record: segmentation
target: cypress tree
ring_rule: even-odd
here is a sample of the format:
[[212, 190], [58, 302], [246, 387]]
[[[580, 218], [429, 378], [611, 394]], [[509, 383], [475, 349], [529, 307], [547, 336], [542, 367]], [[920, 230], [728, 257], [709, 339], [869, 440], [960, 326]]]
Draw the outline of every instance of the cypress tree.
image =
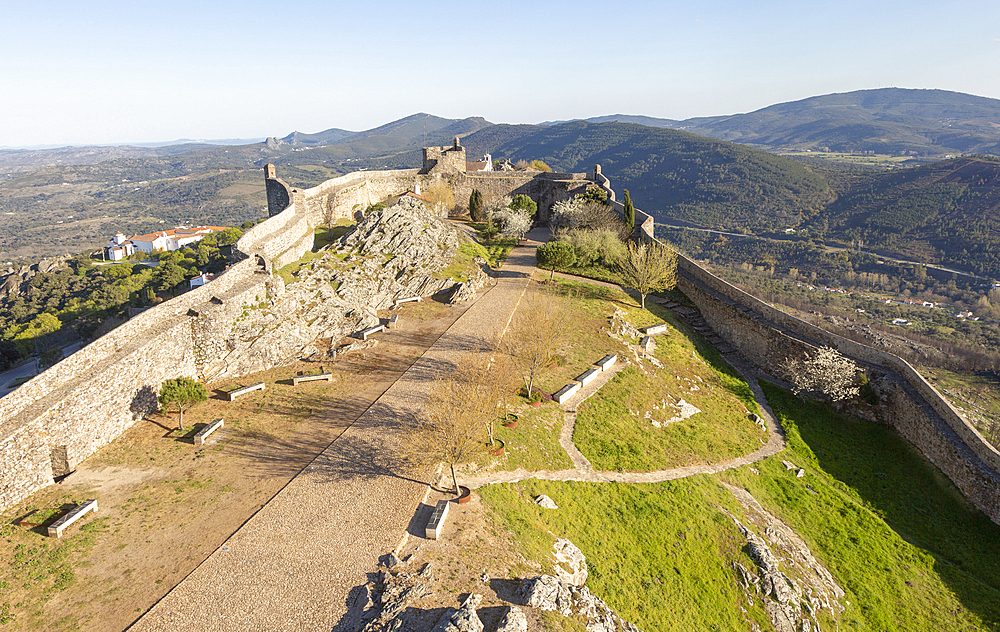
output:
[[470, 195], [469, 202], [469, 209], [470, 217], [475, 221], [482, 221], [481, 215], [482, 203], [482, 193], [476, 189], [473, 189]]
[[623, 207], [624, 205], [624, 218], [625, 224], [629, 227], [630, 231], [634, 230], [635, 222], [635, 212], [633, 204], [630, 198], [629, 190], [625, 189], [624, 194]]

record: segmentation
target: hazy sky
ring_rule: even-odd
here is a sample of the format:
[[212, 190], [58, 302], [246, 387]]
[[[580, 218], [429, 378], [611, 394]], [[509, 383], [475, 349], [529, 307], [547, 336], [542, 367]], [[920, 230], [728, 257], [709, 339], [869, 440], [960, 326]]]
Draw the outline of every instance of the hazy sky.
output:
[[737, 113], [820, 94], [881, 87], [940, 88], [1000, 99], [1000, 2], [996, 0], [864, 0], [593, 2], [499, 1], [429, 2], [191, 1], [100, 0], [61, 2], [4, 2], [0, 43], [0, 146], [161, 141], [177, 139], [282, 136], [294, 130], [311, 133], [332, 127], [360, 131], [421, 111], [452, 119], [480, 115], [493, 122], [533, 122], [620, 113], [676, 118]]

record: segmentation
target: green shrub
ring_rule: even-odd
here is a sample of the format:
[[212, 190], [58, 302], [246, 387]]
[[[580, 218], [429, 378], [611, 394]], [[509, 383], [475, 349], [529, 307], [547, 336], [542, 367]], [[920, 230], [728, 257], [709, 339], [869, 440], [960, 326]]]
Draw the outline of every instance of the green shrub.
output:
[[536, 219], [537, 213], [537, 203], [528, 196], [523, 194], [518, 194], [513, 199], [509, 206], [510, 209], [515, 210], [522, 210], [527, 212], [533, 220]]

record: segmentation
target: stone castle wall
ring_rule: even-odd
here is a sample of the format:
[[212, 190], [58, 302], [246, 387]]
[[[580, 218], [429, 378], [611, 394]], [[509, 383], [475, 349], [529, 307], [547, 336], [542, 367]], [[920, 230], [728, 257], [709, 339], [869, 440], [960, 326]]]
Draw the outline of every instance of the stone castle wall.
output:
[[[207, 382], [224, 371], [227, 354], [226, 336], [237, 318], [254, 318], [262, 312], [253, 307], [285, 289], [275, 270], [299, 259], [314, 246], [314, 231], [329, 219], [350, 218], [369, 206], [412, 189], [418, 181], [423, 187], [442, 176], [422, 174], [418, 169], [352, 173], [300, 191], [279, 180], [273, 166], [264, 170], [270, 217], [246, 231], [233, 249], [239, 261], [212, 282], [142, 312], [0, 399], [0, 511], [53, 482], [53, 476], [66, 473], [155, 408], [159, 385], [167, 379], [185, 375]], [[474, 186], [495, 197], [525, 192], [547, 206], [587, 184], [583, 174], [537, 174], [520, 172], [476, 175], [462, 173], [443, 176], [456, 188], [456, 201], [464, 202]]]
[[678, 286], [700, 309], [705, 320], [724, 338], [757, 365], [773, 373], [788, 357], [801, 357], [821, 346], [830, 346], [883, 378], [872, 384], [878, 388], [886, 422], [923, 453], [925, 457], [947, 475], [970, 501], [993, 521], [1000, 524], [1000, 453], [981, 436], [913, 367], [897, 356], [836, 335], [779, 310], [717, 277], [687, 258], [679, 257]]

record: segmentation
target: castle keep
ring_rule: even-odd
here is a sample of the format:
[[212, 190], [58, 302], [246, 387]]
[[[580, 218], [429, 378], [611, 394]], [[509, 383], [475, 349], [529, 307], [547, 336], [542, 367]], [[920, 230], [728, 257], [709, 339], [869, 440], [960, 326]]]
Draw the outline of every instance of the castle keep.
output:
[[[313, 247], [314, 229], [341, 218], [352, 218], [373, 204], [439, 180], [449, 183], [457, 200], [466, 200], [475, 188], [488, 200], [524, 193], [538, 202], [540, 218], [546, 219], [553, 203], [569, 198], [595, 184], [607, 191], [613, 207], [623, 209], [598, 165], [590, 175], [511, 171], [466, 171], [466, 153], [457, 138], [451, 147], [426, 147], [421, 169], [355, 172], [307, 189], [294, 188], [279, 179], [273, 165], [264, 170], [270, 218], [247, 231], [237, 243], [237, 262], [215, 281], [151, 308], [40, 374], [0, 400], [0, 511], [68, 472], [157, 406], [155, 393], [163, 380], [183, 375], [209, 382], [226, 360], [228, 334], [237, 318], [256, 318], [252, 306], [284, 292], [284, 282], [273, 272], [299, 259]], [[882, 417], [951, 479], [965, 496], [994, 522], [1000, 523], [1000, 453], [981, 437], [910, 365], [894, 355], [847, 340], [790, 316], [732, 286], [684, 257], [679, 258], [679, 288], [700, 308], [706, 321], [732, 345], [767, 372], [786, 358], [803, 355], [821, 345], [830, 345], [870, 370], [881, 399]], [[641, 239], [654, 240], [653, 217], [636, 209], [636, 232]]]

